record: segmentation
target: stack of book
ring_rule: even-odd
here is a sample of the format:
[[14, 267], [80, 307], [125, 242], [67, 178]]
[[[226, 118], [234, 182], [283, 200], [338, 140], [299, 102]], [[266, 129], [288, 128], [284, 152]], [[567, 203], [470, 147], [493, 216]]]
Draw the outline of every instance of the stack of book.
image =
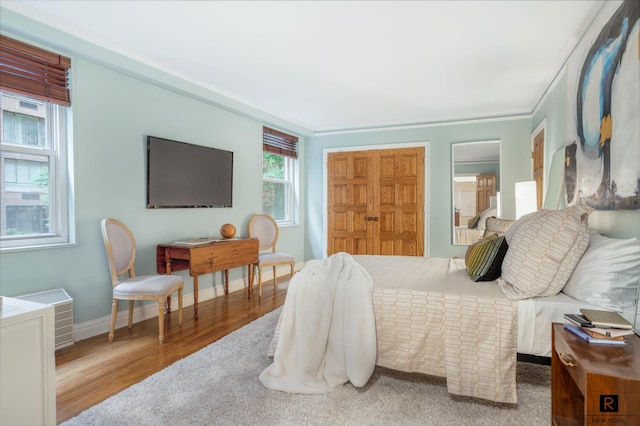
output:
[[581, 314], [564, 314], [565, 321], [564, 328], [591, 344], [626, 345], [626, 336], [633, 334], [633, 329], [632, 324], [616, 312], [588, 309], [580, 309]]

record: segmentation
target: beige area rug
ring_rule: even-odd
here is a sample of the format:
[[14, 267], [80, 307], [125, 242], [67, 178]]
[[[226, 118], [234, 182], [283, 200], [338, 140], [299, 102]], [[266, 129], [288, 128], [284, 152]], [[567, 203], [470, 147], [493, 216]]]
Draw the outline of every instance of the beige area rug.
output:
[[514, 406], [448, 395], [444, 378], [402, 373], [377, 367], [368, 385], [360, 389], [347, 384], [325, 395], [298, 395], [269, 390], [259, 382], [258, 375], [271, 361], [267, 353], [280, 309], [262, 317], [246, 326], [87, 410], [63, 425], [67, 426], [108, 425], [388, 425], [548, 425], [550, 421], [550, 366], [519, 362], [517, 374], [518, 405]]

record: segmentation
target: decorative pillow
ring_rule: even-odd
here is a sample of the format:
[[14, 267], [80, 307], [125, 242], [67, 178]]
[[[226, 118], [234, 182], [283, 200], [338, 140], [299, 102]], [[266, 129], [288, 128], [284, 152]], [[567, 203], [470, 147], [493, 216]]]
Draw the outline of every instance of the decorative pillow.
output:
[[592, 231], [590, 235], [589, 246], [578, 263], [562, 292], [578, 300], [610, 310], [618, 311], [635, 305], [635, 300], [640, 279], [640, 241], [636, 238], [624, 239], [608, 238]]
[[494, 208], [489, 208], [482, 212], [479, 218], [477, 226], [478, 229], [485, 229], [486, 225], [486, 219], [490, 217], [497, 214], [497, 210]]
[[495, 217], [489, 217], [486, 221], [485, 233], [484, 236], [487, 236], [491, 234], [495, 233], [499, 236], [505, 235], [506, 231], [516, 222], [513, 220], [506, 220], [498, 219]]
[[509, 228], [505, 233], [505, 236], [508, 244], [511, 244], [512, 238], [517, 232], [520, 227], [529, 221], [537, 215], [544, 212], [546, 210], [540, 210], [524, 215], [515, 221]]
[[466, 252], [465, 259], [465, 263], [470, 278], [474, 281], [492, 281], [501, 276], [501, 265], [508, 248], [505, 237], [492, 234], [469, 246]]
[[592, 208], [585, 205], [576, 205], [562, 210], [540, 210], [519, 227], [509, 243], [507, 235], [516, 224], [514, 224], [505, 235], [509, 248], [502, 264], [502, 278], [497, 280], [504, 294], [512, 300], [553, 295], [562, 290], [587, 247], [589, 242], [589, 234], [587, 230], [587, 220]]
[[476, 229], [480, 218], [480, 216], [475, 216], [468, 221], [467, 227], [470, 229]]

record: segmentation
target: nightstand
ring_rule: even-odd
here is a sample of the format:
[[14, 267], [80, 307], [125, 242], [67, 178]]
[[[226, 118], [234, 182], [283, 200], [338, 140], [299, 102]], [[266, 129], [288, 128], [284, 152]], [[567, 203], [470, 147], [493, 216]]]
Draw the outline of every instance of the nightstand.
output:
[[552, 324], [552, 425], [594, 425], [598, 424], [631, 426], [640, 425], [640, 337], [633, 335], [627, 336], [627, 345], [621, 346], [593, 345], [583, 340], [563, 328], [563, 324]]

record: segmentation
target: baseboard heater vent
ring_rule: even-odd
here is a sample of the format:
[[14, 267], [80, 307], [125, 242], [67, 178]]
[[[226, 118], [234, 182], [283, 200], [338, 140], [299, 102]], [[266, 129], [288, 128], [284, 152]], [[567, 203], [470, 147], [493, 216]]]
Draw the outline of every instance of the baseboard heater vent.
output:
[[23, 295], [15, 298], [54, 306], [55, 314], [55, 346], [56, 350], [74, 344], [73, 333], [73, 300], [64, 289], [55, 289], [42, 292]]

